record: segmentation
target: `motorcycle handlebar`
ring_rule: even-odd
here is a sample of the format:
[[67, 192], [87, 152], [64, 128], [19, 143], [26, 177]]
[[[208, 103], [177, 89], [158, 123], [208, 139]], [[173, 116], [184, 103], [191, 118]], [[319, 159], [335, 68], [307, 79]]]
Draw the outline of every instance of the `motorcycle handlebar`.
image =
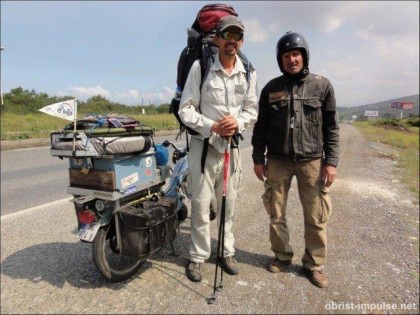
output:
[[178, 147], [173, 143], [167, 140], [166, 140], [161, 144], [166, 147], [172, 146], [174, 149], [176, 151], [184, 155], [186, 154], [186, 148], [184, 148], [182, 149]]

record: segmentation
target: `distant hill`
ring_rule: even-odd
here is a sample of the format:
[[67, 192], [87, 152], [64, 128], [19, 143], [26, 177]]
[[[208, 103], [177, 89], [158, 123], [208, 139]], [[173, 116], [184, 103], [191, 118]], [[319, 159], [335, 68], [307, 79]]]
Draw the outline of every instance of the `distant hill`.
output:
[[356, 116], [356, 119], [360, 119], [364, 118], [365, 110], [379, 111], [379, 118], [401, 118], [401, 110], [399, 109], [391, 108], [391, 102], [400, 101], [407, 101], [414, 102], [414, 108], [411, 110], [403, 110], [403, 117], [415, 117], [419, 116], [419, 94], [415, 95], [399, 98], [393, 99], [377, 103], [365, 105], [354, 107], [336, 107], [341, 121], [346, 120], [355, 120], [351, 117]]

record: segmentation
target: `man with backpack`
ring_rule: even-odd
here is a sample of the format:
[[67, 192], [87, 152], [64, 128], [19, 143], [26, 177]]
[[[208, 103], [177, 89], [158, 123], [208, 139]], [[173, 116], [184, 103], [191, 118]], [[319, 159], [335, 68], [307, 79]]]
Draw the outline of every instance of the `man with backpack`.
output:
[[[191, 242], [189, 250], [189, 262], [186, 269], [187, 278], [195, 282], [201, 281], [203, 263], [210, 257], [211, 251], [210, 225], [209, 210], [212, 194], [216, 195], [218, 206], [218, 220], [220, 220], [220, 210], [222, 202], [224, 154], [226, 138], [230, 137], [234, 139], [255, 121], [257, 116], [257, 93], [256, 74], [255, 70], [247, 71], [238, 55], [240, 49], [243, 43], [244, 26], [238, 17], [233, 15], [228, 15], [219, 19], [214, 40], [219, 49], [205, 79], [201, 82], [200, 60], [195, 61], [189, 72], [180, 102], [178, 114], [184, 124], [198, 133], [191, 136], [191, 144], [188, 158], [190, 174], [187, 179], [187, 188], [191, 203]], [[233, 231], [234, 207], [241, 178], [241, 160], [237, 141], [233, 141], [230, 156], [230, 161], [225, 208], [225, 221], [223, 259], [215, 257], [226, 273], [233, 275], [238, 273], [237, 261], [234, 257], [235, 252]], [[249, 78], [245, 77], [248, 72]]]

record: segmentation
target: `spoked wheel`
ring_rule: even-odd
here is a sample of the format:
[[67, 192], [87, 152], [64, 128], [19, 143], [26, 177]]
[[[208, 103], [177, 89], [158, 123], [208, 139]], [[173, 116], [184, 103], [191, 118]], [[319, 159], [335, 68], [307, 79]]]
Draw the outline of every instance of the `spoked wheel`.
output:
[[97, 268], [104, 277], [109, 280], [115, 282], [126, 280], [136, 273], [141, 267], [146, 260], [146, 258], [140, 260], [119, 254], [117, 250], [115, 230], [109, 226], [105, 226], [100, 228], [92, 244], [94, 262]]

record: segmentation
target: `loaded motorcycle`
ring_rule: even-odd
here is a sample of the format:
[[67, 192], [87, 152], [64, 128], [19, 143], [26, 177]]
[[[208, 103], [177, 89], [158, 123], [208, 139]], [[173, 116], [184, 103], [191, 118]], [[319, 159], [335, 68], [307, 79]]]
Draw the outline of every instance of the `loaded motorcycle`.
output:
[[[78, 236], [82, 242], [92, 243], [93, 260], [100, 274], [110, 281], [123, 281], [137, 273], [148, 257], [169, 243], [174, 251], [173, 242], [176, 237], [179, 223], [187, 218], [188, 213], [185, 189], [185, 172], [187, 168], [187, 151], [168, 141], [158, 144], [153, 143], [153, 130], [145, 126], [126, 128], [98, 128], [80, 129], [76, 131], [67, 130], [51, 133], [51, 155], [61, 158], [68, 158], [70, 184], [66, 191], [72, 195], [78, 224]], [[168, 146], [174, 149], [172, 157], [173, 169], [167, 164]]]

